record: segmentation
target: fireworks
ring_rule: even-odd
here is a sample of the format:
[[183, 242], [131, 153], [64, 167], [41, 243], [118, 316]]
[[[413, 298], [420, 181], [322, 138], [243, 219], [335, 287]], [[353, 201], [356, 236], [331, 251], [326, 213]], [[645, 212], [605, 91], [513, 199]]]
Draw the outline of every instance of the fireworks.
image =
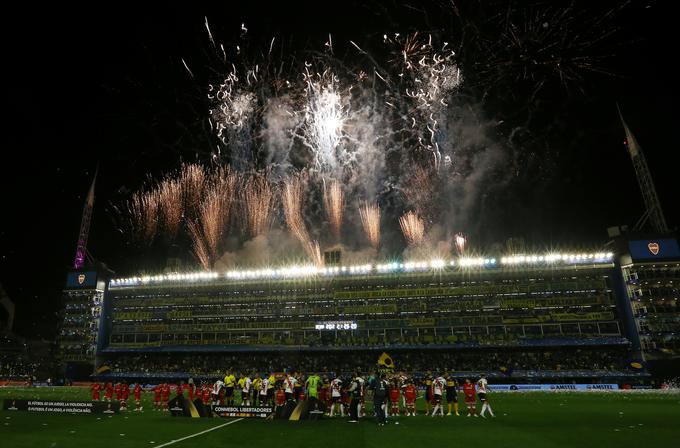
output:
[[265, 174], [263, 173], [255, 173], [245, 179], [241, 193], [241, 200], [244, 214], [243, 218], [245, 226], [244, 230], [249, 236], [253, 237], [264, 234], [268, 230], [272, 220], [272, 215], [274, 203], [274, 192]]
[[610, 73], [604, 62], [618, 52], [611, 37], [618, 32], [613, 19], [628, 2], [622, 2], [612, 8], [606, 4], [584, 9], [570, 4], [566, 6], [555, 6], [549, 3], [526, 6], [510, 3], [504, 13], [496, 14], [489, 18], [489, 27], [467, 27], [475, 31], [470, 41], [472, 53], [477, 55], [475, 63], [475, 76], [489, 89], [507, 90], [510, 85], [515, 94], [522, 85], [528, 87], [527, 96], [530, 104], [543, 88], [555, 80], [564, 87], [582, 89], [581, 82], [589, 72]]
[[365, 202], [360, 206], [359, 210], [362, 226], [365, 234], [372, 247], [377, 251], [380, 240], [380, 209], [377, 204]]
[[405, 85], [405, 96], [409, 101], [408, 121], [410, 121], [411, 133], [417, 140], [419, 147], [430, 151], [432, 155], [432, 164], [435, 169], [439, 169], [442, 159], [440, 148], [440, 134], [441, 122], [446, 120], [446, 114], [451, 96], [461, 86], [463, 79], [461, 72], [455, 61], [455, 52], [448, 48], [448, 44], [444, 44], [439, 51], [435, 50], [431, 35], [426, 39], [421, 38], [416, 32], [403, 38], [398, 33], [391, 37], [385, 35], [384, 40], [387, 44], [394, 45], [398, 50], [400, 58], [394, 58], [399, 62], [401, 70], [399, 76]]
[[205, 244], [204, 245], [212, 260], [216, 257], [222, 233], [224, 216], [223, 209], [225, 202], [223, 198], [214, 191], [211, 191], [201, 205], [199, 215], [199, 222]]
[[160, 214], [165, 232], [170, 240], [174, 240], [179, 232], [182, 222], [184, 208], [183, 193], [182, 186], [179, 180], [166, 178], [159, 185], [157, 189], [159, 208]]
[[282, 198], [285, 220], [288, 228], [292, 235], [298, 239], [302, 245], [306, 253], [315, 264], [322, 265], [320, 247], [317, 241], [312, 241], [307, 230], [302, 214], [303, 200], [303, 194], [307, 179], [304, 174], [298, 174], [290, 177], [284, 184], [282, 194]]
[[207, 246], [206, 239], [202, 232], [201, 225], [195, 221], [190, 221], [187, 226], [192, 243], [193, 252], [197, 259], [205, 270], [209, 270], [211, 267], [211, 258], [209, 253], [209, 249]]
[[432, 212], [432, 202], [436, 199], [435, 190], [436, 171], [433, 169], [416, 166], [411, 173], [407, 184], [402, 188], [408, 205], [416, 211], [420, 216], [429, 216]]
[[305, 70], [305, 77], [307, 102], [304, 109], [304, 121], [302, 127], [302, 132], [299, 136], [305, 145], [313, 151], [315, 168], [324, 174], [337, 172], [345, 162], [342, 150], [339, 146], [343, 136], [343, 128], [347, 115], [344, 100], [338, 90], [338, 78], [328, 70], [320, 75], [310, 74], [309, 70]]
[[149, 245], [156, 235], [158, 229], [159, 207], [159, 195], [154, 191], [149, 192], [136, 192], [127, 203], [127, 210], [131, 221], [133, 234], [140, 241], [146, 241]]
[[417, 246], [422, 243], [424, 236], [424, 222], [415, 212], [409, 211], [399, 218], [399, 221], [402, 232], [409, 246]]
[[256, 95], [252, 90], [259, 77], [259, 66], [247, 69], [243, 77], [239, 77], [236, 67], [232, 65], [232, 70], [220, 85], [209, 85], [208, 98], [214, 106], [210, 111], [210, 121], [220, 142], [230, 149], [230, 158], [233, 166], [244, 170], [250, 168], [253, 159], [252, 150], [252, 130], [257, 117], [258, 99]]
[[200, 165], [194, 163], [189, 165], [183, 165], [180, 172], [179, 181], [181, 185], [181, 189], [183, 194], [184, 206], [184, 210], [188, 213], [193, 216], [199, 213], [201, 200], [206, 186], [206, 174], [205, 169]]
[[344, 195], [340, 184], [335, 179], [331, 183], [330, 187], [324, 188], [324, 201], [326, 214], [336, 241], [340, 240], [341, 229], [344, 207]]
[[461, 255], [464, 253], [466, 242], [466, 237], [461, 233], [457, 233], [454, 238], [455, 244], [459, 254]]

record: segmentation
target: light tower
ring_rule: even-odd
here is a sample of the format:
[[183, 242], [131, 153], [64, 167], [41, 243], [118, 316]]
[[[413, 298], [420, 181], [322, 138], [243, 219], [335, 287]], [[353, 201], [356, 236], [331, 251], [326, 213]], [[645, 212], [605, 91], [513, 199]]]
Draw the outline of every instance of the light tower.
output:
[[654, 230], [659, 233], [668, 233], [668, 228], [665, 219], [646, 160], [641, 148], [624, 120], [620, 110], [617, 105], [618, 112], [626, 134], [626, 145], [632, 160], [638, 182], [646, 208], [645, 212], [635, 225], [635, 230], [639, 230], [649, 219]]
[[96, 179], [98, 171], [97, 167], [86, 201], [84, 205], [81, 222], [74, 264], [74, 269], [78, 270], [82, 268], [85, 262], [87, 251], [86, 247], [89, 233], [91, 218], [94, 202], [94, 192]]

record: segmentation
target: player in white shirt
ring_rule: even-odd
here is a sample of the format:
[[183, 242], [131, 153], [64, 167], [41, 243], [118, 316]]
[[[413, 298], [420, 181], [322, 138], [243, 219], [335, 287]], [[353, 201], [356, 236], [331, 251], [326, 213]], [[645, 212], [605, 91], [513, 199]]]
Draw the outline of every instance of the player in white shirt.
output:
[[217, 380], [214, 384], [212, 388], [212, 405], [215, 406], [219, 404], [220, 404], [220, 394], [223, 388], [224, 388], [224, 384], [221, 380]]
[[365, 393], [365, 381], [362, 377], [358, 376], [356, 379], [359, 385], [360, 389], [360, 400], [358, 406], [358, 416], [360, 417], [364, 417], [365, 415], [364, 403]]
[[252, 381], [250, 377], [246, 376], [239, 381], [242, 388], [242, 401], [241, 405], [250, 406], [250, 402], [251, 392]]
[[264, 374], [260, 382], [259, 389], [259, 401], [260, 405], [267, 404], [267, 396], [269, 383], [269, 379]]
[[344, 417], [344, 409], [342, 401], [342, 381], [338, 378], [336, 378], [331, 381], [330, 387], [331, 389], [331, 398], [332, 402], [330, 410], [330, 417], [332, 417], [334, 413], [335, 406], [338, 405], [340, 409], [341, 416]]
[[402, 406], [405, 410], [407, 407], [406, 405], [405, 390], [408, 385], [409, 381], [409, 378], [403, 373], [405, 372], [401, 372], [398, 377], [399, 386], [401, 391], [402, 405]]
[[295, 388], [296, 383], [297, 385], [298, 380], [292, 375], [288, 375], [284, 380], [286, 400], [288, 401], [293, 400], [297, 397], [294, 396]]
[[440, 375], [433, 380], [432, 388], [433, 386], [433, 400], [435, 404], [434, 411], [433, 409], [432, 418], [436, 415], [438, 411], [443, 418], [444, 414], [444, 409], [442, 403], [442, 398], [446, 385], [446, 380]]
[[489, 403], [487, 395], [489, 391], [488, 384], [484, 374], [481, 374], [479, 379], [477, 383], [477, 394], [481, 403], [483, 403], [482, 408], [480, 415], [485, 418], [485, 413], [487, 409], [492, 417], [496, 417], [495, 416]]

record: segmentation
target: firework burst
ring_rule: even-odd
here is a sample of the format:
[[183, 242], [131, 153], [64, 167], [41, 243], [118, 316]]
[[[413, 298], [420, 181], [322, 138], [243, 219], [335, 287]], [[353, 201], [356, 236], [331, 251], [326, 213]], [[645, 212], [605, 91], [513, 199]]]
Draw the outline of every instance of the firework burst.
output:
[[463, 77], [455, 59], [455, 52], [445, 43], [438, 51], [433, 45], [431, 35], [426, 38], [414, 33], [403, 37], [396, 33], [393, 37], [384, 36], [385, 43], [395, 48], [398, 55], [395, 60], [400, 69], [399, 77], [404, 85], [405, 95], [409, 102], [407, 119], [411, 128], [410, 132], [416, 139], [420, 148], [425, 149], [432, 154], [432, 163], [435, 169], [439, 169], [442, 159], [439, 142], [441, 123], [445, 118], [452, 95], [462, 85]]
[[288, 229], [293, 236], [298, 239], [309, 257], [315, 264], [320, 265], [322, 264], [320, 249], [318, 242], [312, 240], [308, 232], [302, 215], [303, 201], [303, 195], [307, 179], [305, 174], [298, 174], [290, 177], [284, 184], [281, 196], [283, 205], [285, 219]]
[[377, 251], [380, 240], [380, 209], [377, 203], [371, 203], [365, 202], [360, 206], [359, 210], [362, 226], [365, 234], [372, 247]]
[[181, 189], [183, 194], [184, 206], [184, 210], [191, 216], [196, 216], [200, 211], [200, 206], [201, 202], [207, 182], [206, 170], [201, 165], [195, 164], [190, 164], [188, 165], [183, 165], [180, 172], [179, 181], [181, 184]]
[[340, 146], [343, 136], [343, 127], [347, 118], [346, 101], [341, 94], [338, 87], [338, 79], [331, 71], [326, 71], [321, 74], [311, 74], [308, 68], [304, 73], [306, 86], [305, 94], [308, 100], [304, 109], [304, 119], [301, 125], [301, 133], [297, 134], [305, 145], [312, 150], [314, 157], [314, 166], [323, 175], [337, 172], [346, 162], [346, 158]]
[[215, 259], [221, 239], [223, 230], [224, 213], [223, 209], [225, 203], [224, 198], [219, 195], [216, 191], [210, 191], [200, 206], [199, 217], [198, 221], [201, 229], [205, 248], [211, 260]]
[[209, 270], [211, 267], [211, 261], [210, 250], [207, 244], [207, 240], [202, 230], [202, 224], [191, 220], [187, 225], [189, 235], [192, 241], [192, 249], [196, 258], [205, 270]]
[[243, 185], [240, 197], [243, 209], [243, 213], [244, 229], [250, 237], [254, 237], [264, 234], [270, 227], [272, 220], [272, 214], [274, 206], [274, 191], [265, 174], [257, 171], [245, 179]]
[[144, 241], [150, 245], [156, 235], [158, 229], [159, 209], [159, 196], [156, 191], [151, 191], [147, 192], [142, 191], [134, 193], [132, 197], [126, 204], [127, 211], [130, 217], [132, 232], [139, 241]]
[[437, 172], [431, 166], [425, 167], [417, 166], [411, 172], [408, 180], [406, 184], [403, 188], [403, 192], [406, 199], [407, 204], [421, 216], [431, 216], [433, 213], [433, 203], [436, 199], [435, 189], [436, 185], [435, 182], [437, 178]]
[[183, 192], [182, 185], [178, 179], [166, 178], [158, 186], [157, 191], [160, 216], [162, 220], [164, 231], [170, 240], [174, 240], [180, 230], [182, 223], [184, 208]]
[[454, 238], [455, 245], [457, 250], [460, 255], [463, 255], [465, 250], [467, 239], [462, 233], [457, 233]]
[[424, 238], [424, 222], [415, 212], [409, 211], [399, 218], [399, 221], [402, 232], [409, 246], [419, 246], [422, 242]]
[[341, 228], [344, 209], [344, 194], [341, 186], [339, 182], [335, 180], [332, 180], [330, 187], [324, 187], [324, 200], [326, 215], [329, 222], [336, 241], [340, 241]]

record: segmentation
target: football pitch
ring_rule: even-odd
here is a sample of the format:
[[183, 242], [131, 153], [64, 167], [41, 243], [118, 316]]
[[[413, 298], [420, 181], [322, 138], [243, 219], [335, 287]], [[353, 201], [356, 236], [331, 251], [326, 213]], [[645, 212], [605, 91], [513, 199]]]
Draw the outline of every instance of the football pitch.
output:
[[[680, 438], [680, 392], [629, 392], [499, 392], [490, 394], [496, 418], [467, 418], [461, 405], [461, 416], [432, 417], [421, 414], [415, 417], [390, 418], [386, 426], [378, 427], [373, 418], [366, 417], [356, 424], [347, 423], [345, 418], [325, 418], [319, 421], [295, 421], [248, 419], [197, 419], [174, 417], [151, 409], [152, 393], [144, 394], [144, 411], [140, 413], [131, 411], [114, 415], [80, 415], [42, 414], [19, 411], [0, 411], [0, 445], [10, 448], [35, 447], [118, 447], [170, 447], [175, 448], [198, 447], [206, 448], [231, 446], [276, 448], [291, 447], [353, 448], [358, 447], [407, 447], [414, 448], [444, 446], [525, 447], [543, 447], [676, 446]], [[62, 401], [88, 401], [90, 395], [86, 388], [0, 388], [0, 399], [17, 398]]]

